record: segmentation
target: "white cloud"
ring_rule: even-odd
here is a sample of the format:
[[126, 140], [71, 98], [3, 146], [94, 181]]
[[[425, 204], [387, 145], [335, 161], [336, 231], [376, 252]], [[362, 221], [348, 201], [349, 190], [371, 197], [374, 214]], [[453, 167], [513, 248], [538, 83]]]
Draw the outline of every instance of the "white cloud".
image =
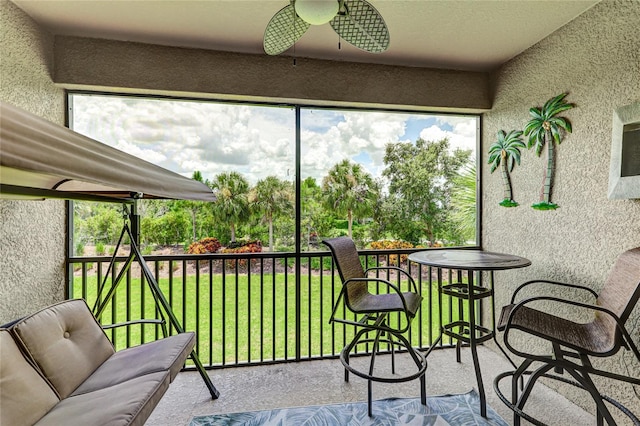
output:
[[[362, 164], [373, 176], [378, 176], [383, 165], [383, 160], [386, 144], [399, 141], [405, 130], [406, 115], [385, 113], [379, 112], [349, 111], [341, 114], [341, 120], [321, 133], [316, 131], [304, 130], [301, 135], [302, 145], [302, 165], [305, 176], [312, 176], [321, 179], [332, 166], [345, 159], [352, 159], [363, 152], [368, 154], [371, 162]], [[336, 111], [313, 111], [326, 125], [327, 121], [323, 115], [335, 115]], [[304, 120], [301, 124], [303, 128], [313, 128], [313, 123], [307, 124]]]
[[[75, 95], [73, 104], [73, 126], [76, 131], [186, 176], [191, 176], [194, 170], [200, 170], [205, 178], [211, 179], [221, 172], [239, 171], [252, 183], [271, 175], [291, 181], [295, 172], [295, 116], [291, 107], [269, 107], [233, 104], [120, 97]], [[416, 116], [404, 113], [326, 110], [319, 109], [302, 111], [302, 177], [312, 176], [320, 181], [331, 167], [345, 158], [360, 162], [376, 178], [384, 168], [383, 159], [386, 145], [403, 141], [408, 119]], [[435, 124], [420, 131], [420, 137], [429, 140], [438, 140], [448, 136], [452, 147], [475, 148], [476, 138], [476, 118], [453, 116], [438, 116]]]
[[[471, 149], [473, 156], [476, 150], [476, 119], [473, 117], [447, 116], [439, 116], [436, 120], [437, 124], [424, 129], [420, 133], [420, 137], [425, 140], [430, 141], [438, 141], [448, 137], [450, 144], [450, 149]], [[452, 131], [442, 129], [444, 128], [453, 127]]]
[[450, 136], [451, 136], [451, 132], [446, 131], [435, 125], [429, 127], [424, 129], [420, 133], [420, 137], [426, 141], [439, 141]]

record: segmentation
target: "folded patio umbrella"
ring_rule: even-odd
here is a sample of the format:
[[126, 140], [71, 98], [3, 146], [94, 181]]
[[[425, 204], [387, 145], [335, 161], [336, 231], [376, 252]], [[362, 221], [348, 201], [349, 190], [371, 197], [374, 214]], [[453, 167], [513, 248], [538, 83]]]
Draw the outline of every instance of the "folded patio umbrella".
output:
[[216, 201], [211, 189], [205, 184], [185, 177], [104, 144], [6, 103], [0, 101], [0, 198], [46, 198], [119, 200], [137, 198], [181, 199], [208, 201]]

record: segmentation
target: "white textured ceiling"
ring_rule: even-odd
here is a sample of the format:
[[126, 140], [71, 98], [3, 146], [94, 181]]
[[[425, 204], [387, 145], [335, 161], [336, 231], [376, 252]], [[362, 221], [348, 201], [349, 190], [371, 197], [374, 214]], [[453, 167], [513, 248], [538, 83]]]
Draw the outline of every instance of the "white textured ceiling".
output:
[[[375, 54], [363, 52], [343, 42], [338, 50], [338, 37], [329, 25], [312, 26], [299, 42], [284, 55], [347, 61], [467, 70], [488, 71], [497, 67], [536, 43], [596, 4], [599, 0], [369, 0], [386, 21], [391, 37], [390, 47], [385, 53]], [[275, 13], [288, 4], [288, 0], [80, 0], [10, 0], [54, 34], [81, 36], [258, 54], [263, 54], [262, 39], [265, 27]]]

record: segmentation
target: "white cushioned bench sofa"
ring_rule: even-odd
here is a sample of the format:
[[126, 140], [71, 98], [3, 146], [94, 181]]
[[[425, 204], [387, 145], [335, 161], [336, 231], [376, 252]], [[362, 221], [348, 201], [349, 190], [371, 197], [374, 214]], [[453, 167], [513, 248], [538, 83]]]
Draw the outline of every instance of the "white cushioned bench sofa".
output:
[[76, 298], [53, 305], [0, 329], [0, 425], [143, 425], [168, 388], [194, 347], [196, 333], [183, 333], [116, 352], [84, 300]]

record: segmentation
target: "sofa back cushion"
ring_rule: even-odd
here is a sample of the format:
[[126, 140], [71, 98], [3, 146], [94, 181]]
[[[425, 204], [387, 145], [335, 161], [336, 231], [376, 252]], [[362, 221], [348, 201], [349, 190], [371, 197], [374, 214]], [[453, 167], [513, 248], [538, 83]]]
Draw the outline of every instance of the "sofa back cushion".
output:
[[0, 425], [33, 425], [60, 401], [50, 386], [34, 367], [27, 361], [16, 344], [8, 330], [0, 329]]
[[62, 302], [44, 309], [17, 322], [12, 328], [13, 332], [35, 364], [39, 367], [45, 377], [54, 387], [60, 398], [64, 399], [72, 392], [107, 359], [115, 353], [113, 346], [92, 314], [85, 301], [81, 299], [75, 299]]

